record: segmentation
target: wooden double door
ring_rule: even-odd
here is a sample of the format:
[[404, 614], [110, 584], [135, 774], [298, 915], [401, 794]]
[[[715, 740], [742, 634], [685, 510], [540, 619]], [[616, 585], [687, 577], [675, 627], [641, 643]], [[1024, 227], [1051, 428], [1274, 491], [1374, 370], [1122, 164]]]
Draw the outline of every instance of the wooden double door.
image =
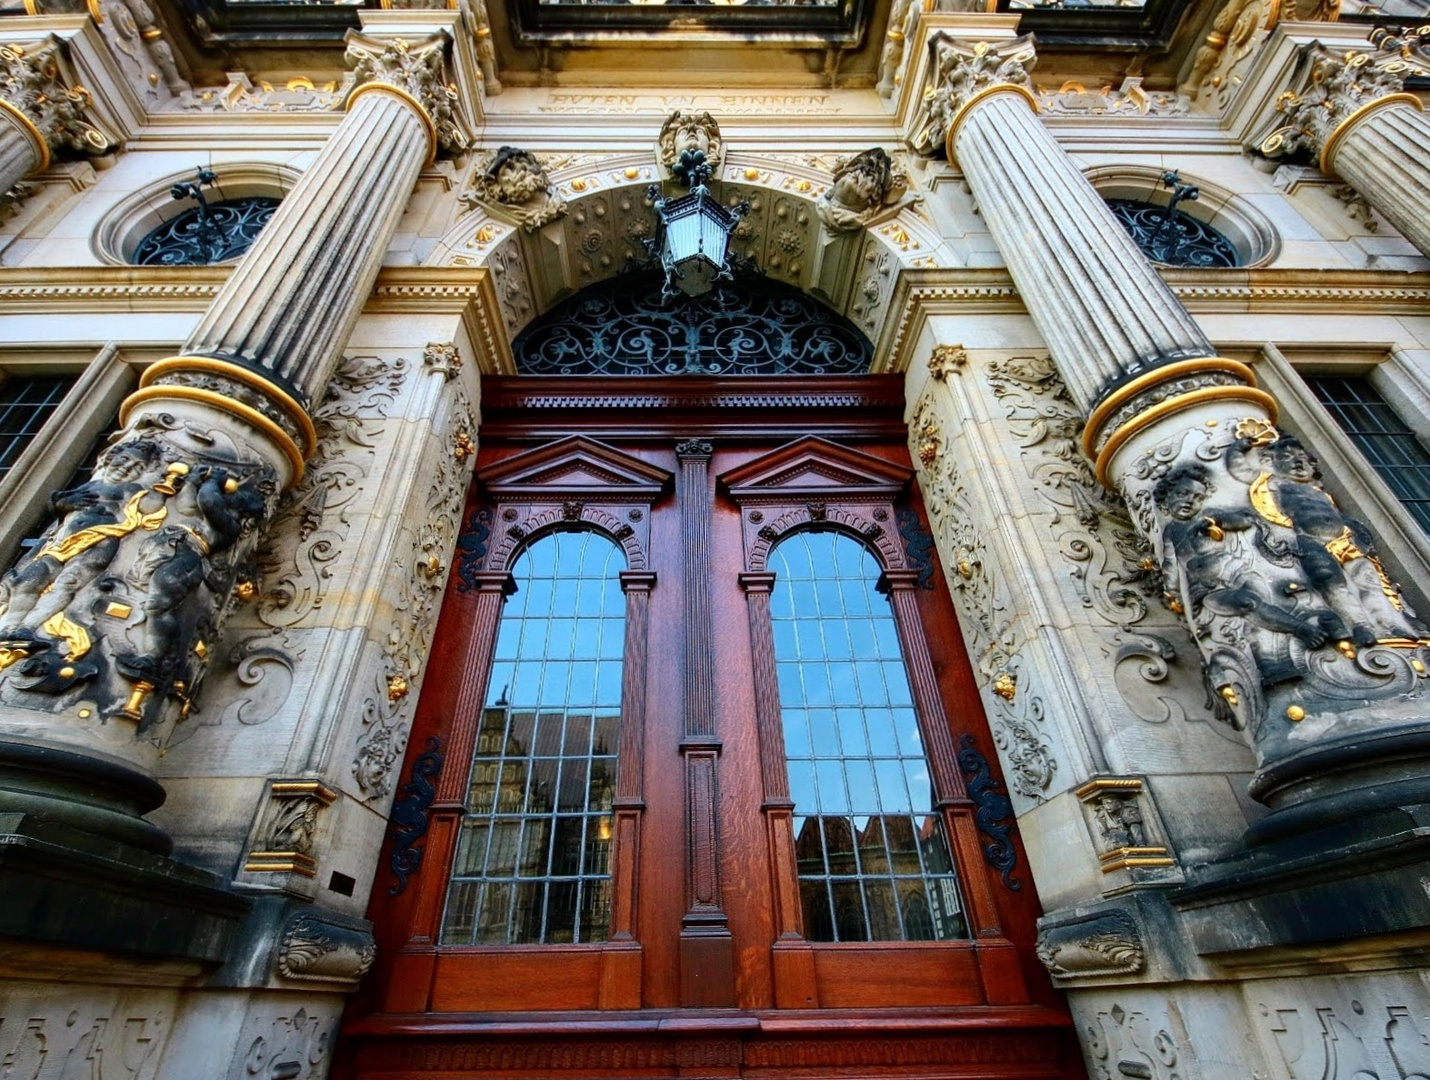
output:
[[379, 960], [344, 1023], [339, 1075], [581, 1077], [900, 1075], [982, 1077], [1080, 1076], [1065, 1011], [1032, 953], [1036, 898], [993, 787], [992, 744], [909, 468], [899, 377], [486, 379], [477, 470], [415, 721], [392, 833], [372, 896]]

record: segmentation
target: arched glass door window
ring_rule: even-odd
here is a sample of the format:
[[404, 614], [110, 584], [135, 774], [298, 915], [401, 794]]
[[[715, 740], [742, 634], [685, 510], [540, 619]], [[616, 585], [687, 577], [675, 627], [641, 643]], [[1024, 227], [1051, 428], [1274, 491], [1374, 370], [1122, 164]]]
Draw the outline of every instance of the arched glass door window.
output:
[[881, 567], [859, 541], [833, 530], [789, 535], [771, 553], [767, 567], [777, 575], [770, 604], [795, 837], [797, 866], [806, 938], [816, 941], [940, 940], [963, 937], [967, 932], [943, 821], [936, 807], [932, 781], [892, 610], [876, 590]]
[[479, 728], [464, 818], [449, 887], [441, 940], [443, 944], [523, 944], [600, 942], [606, 940], [610, 924], [612, 811], [620, 730], [625, 601], [618, 578], [625, 559], [615, 543], [591, 531], [549, 533], [533, 542], [512, 564], [516, 593], [507, 601], [500, 620], [491, 675]]

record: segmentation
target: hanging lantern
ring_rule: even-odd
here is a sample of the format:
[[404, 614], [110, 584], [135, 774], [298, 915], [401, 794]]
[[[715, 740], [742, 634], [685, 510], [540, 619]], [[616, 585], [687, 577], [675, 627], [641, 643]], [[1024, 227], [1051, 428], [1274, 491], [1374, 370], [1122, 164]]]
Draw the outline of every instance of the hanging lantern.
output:
[[733, 279], [728, 253], [730, 236], [749, 208], [746, 201], [728, 209], [717, 202], [706, 185], [712, 171], [701, 150], [686, 149], [672, 171], [691, 193], [673, 200], [664, 199], [657, 185], [651, 185], [648, 192], [660, 221], [659, 235], [654, 242], [646, 242], [651, 254], [659, 258], [666, 278], [661, 296], [667, 299], [680, 292], [693, 297], [709, 293], [716, 281]]

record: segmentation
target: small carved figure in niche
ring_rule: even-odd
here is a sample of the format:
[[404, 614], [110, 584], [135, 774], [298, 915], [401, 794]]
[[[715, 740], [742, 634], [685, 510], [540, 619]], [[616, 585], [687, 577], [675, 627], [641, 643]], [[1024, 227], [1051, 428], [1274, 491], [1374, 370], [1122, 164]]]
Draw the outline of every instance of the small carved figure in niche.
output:
[[560, 193], [551, 183], [544, 168], [534, 155], [517, 147], [503, 146], [498, 149], [486, 166], [471, 192], [463, 196], [462, 201], [470, 203], [475, 199], [498, 204], [506, 209], [526, 231], [532, 231], [566, 214], [566, 203]]
[[100, 578], [116, 556], [122, 538], [138, 530], [156, 530], [168, 513], [159, 496], [149, 499], [151, 482], [157, 481], [158, 446], [149, 440], [132, 440], [112, 446], [98, 461], [92, 478], [81, 486], [52, 495], [48, 513], [59, 519], [34, 551], [23, 559], [3, 578], [6, 605], [0, 630], [0, 641], [24, 654], [23, 642], [32, 641], [37, 630], [55, 615], [63, 612], [83, 589]]
[[1227, 451], [1228, 468], [1235, 475], [1249, 479], [1249, 499], [1254, 510], [1264, 521], [1292, 532], [1291, 551], [1305, 581], [1338, 617], [1337, 640], [1349, 639], [1355, 647], [1367, 647], [1383, 639], [1423, 638], [1425, 632], [1406, 611], [1404, 602], [1376, 556], [1370, 531], [1361, 523], [1344, 515], [1320, 484], [1320, 471], [1314, 458], [1294, 436], [1282, 434], [1274, 438], [1244, 436]]
[[722, 140], [718, 124], [709, 112], [692, 113], [676, 110], [666, 120], [662, 126], [658, 140], [658, 156], [660, 163], [668, 169], [673, 168], [680, 160], [684, 152], [693, 150], [703, 153], [712, 170], [717, 170], [722, 162]]
[[194, 637], [199, 629], [194, 621], [181, 618], [184, 602], [205, 583], [215, 595], [226, 596], [230, 590], [225, 556], [248, 530], [265, 516], [274, 481], [271, 470], [264, 470], [240, 482], [221, 467], [205, 464], [194, 466], [174, 499], [172, 523], [163, 526], [137, 557], [125, 577], [127, 584], [144, 594], [143, 645], [138, 653], [116, 656], [116, 664], [126, 677], [162, 686], [184, 661], [188, 648], [183, 631]]
[[835, 172], [833, 182], [816, 203], [816, 209], [821, 219], [832, 232], [852, 231], [862, 227], [883, 208], [896, 204], [907, 190], [908, 180], [902, 170], [896, 168], [886, 152], [876, 147], [843, 161]]
[[1107, 848], [1146, 847], [1146, 836], [1143, 816], [1135, 795], [1118, 792], [1105, 792], [1097, 794], [1091, 805]]
[[[1215, 484], [1210, 469], [1196, 462], [1175, 467], [1159, 480], [1152, 493], [1157, 507], [1171, 519], [1162, 534], [1167, 555], [1162, 571], [1169, 583], [1179, 583], [1185, 607], [1194, 627], [1203, 625], [1205, 613], [1242, 619], [1265, 630], [1293, 635], [1309, 647], [1318, 647], [1343, 628], [1331, 611], [1296, 612], [1276, 601], [1265, 575], [1258, 573], [1258, 562], [1270, 552], [1255, 514], [1239, 508], [1206, 508]], [[1267, 683], [1282, 681], [1296, 673], [1292, 671], [1269, 670], [1264, 656], [1258, 664]], [[1228, 533], [1248, 533], [1253, 548], [1227, 542]]]

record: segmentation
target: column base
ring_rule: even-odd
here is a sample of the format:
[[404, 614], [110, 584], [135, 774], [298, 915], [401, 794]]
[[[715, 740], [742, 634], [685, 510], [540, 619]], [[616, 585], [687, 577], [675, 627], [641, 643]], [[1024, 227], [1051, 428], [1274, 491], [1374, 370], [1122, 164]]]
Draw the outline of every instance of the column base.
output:
[[20, 814], [32, 821], [54, 825], [163, 857], [172, 850], [172, 841], [165, 831], [142, 817], [164, 803], [165, 791], [151, 776], [116, 762], [40, 744], [0, 740], [0, 814]]
[[1199, 954], [1218, 954], [1262, 948], [1307, 945], [1379, 934], [1402, 934], [1430, 929], [1430, 898], [1423, 885], [1424, 865], [1430, 854], [1430, 797], [1372, 812], [1319, 829], [1281, 837], [1202, 866], [1191, 873], [1189, 884], [1169, 894]]
[[224, 959], [235, 931], [250, 902], [226, 890], [216, 875], [134, 847], [98, 837], [34, 815], [0, 812], [0, 927], [0, 937], [49, 942], [87, 950], [114, 951], [218, 963]]
[[1418, 805], [1430, 805], [1430, 720], [1381, 732], [1366, 732], [1318, 745], [1263, 767], [1254, 777], [1248, 790], [1252, 797], [1271, 807], [1271, 812], [1251, 825], [1244, 836], [1248, 844], [1257, 846], [1305, 835], [1343, 823], [1356, 824], [1383, 812]]

